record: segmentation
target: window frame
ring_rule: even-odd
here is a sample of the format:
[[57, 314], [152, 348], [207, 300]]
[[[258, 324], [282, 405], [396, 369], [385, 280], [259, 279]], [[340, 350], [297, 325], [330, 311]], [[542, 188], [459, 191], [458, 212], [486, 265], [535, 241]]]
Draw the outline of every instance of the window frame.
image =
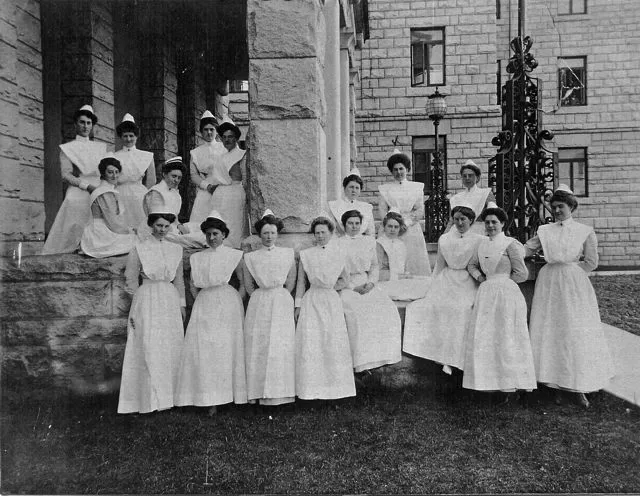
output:
[[[416, 148], [416, 141], [420, 139], [432, 139], [435, 145], [435, 134], [431, 135], [424, 135], [412, 136], [412, 158], [411, 180], [416, 182], [416, 154], [419, 153], [427, 154], [428, 161], [426, 162], [427, 168], [425, 174], [426, 179], [424, 182], [423, 194], [428, 197], [431, 193], [431, 165], [436, 146], [430, 149], [422, 148]], [[448, 183], [447, 170], [447, 136], [442, 134], [438, 134], [439, 142], [439, 146], [438, 150], [441, 154], [442, 158], [443, 173], [444, 183], [443, 187], [446, 192]]]
[[[582, 55], [578, 56], [566, 56], [557, 58], [557, 77], [558, 99], [558, 106], [562, 108], [588, 106], [588, 97], [587, 93], [588, 87], [588, 75], [587, 56]], [[581, 103], [573, 104], [562, 104], [563, 72], [567, 70], [563, 66], [567, 67], [575, 74], [576, 69], [583, 71], [583, 78], [579, 81], [582, 85], [583, 98], [582, 98]], [[579, 60], [578, 59], [583, 61], [583, 67], [578, 68], [565, 61], [575, 60]], [[560, 61], [564, 62], [562, 67]]]
[[[560, 164], [570, 164], [569, 169], [569, 188], [575, 192], [575, 186], [574, 165], [577, 164], [584, 163], [584, 194], [579, 194], [575, 193], [575, 197], [581, 197], [585, 198], [589, 197], [589, 172], [588, 147], [573, 146], [571, 147], [559, 147], [557, 153], [557, 169], [555, 172], [555, 177], [558, 183], [561, 181], [559, 174], [560, 172]], [[582, 150], [584, 162], [574, 159], [562, 159], [561, 152], [566, 150]]]
[[[410, 59], [411, 69], [410, 74], [412, 87], [434, 87], [446, 85], [446, 31], [445, 26], [433, 26], [435, 27], [415, 28], [410, 28]], [[429, 51], [426, 47], [439, 45], [442, 49], [442, 82], [431, 83], [431, 72], [428, 61]], [[413, 32], [427, 32], [425, 31], [440, 32], [442, 36], [442, 40], [437, 42], [427, 43], [424, 42], [420, 44], [412, 42]], [[422, 50], [422, 65], [421, 82], [416, 82], [417, 79], [414, 73], [415, 63], [414, 46], [421, 46]], [[426, 82], [425, 80], [426, 73]]]
[[[558, 16], [577, 15], [582, 15], [588, 13], [588, 0], [563, 0], [559, 0], [559, 4], [564, 1], [568, 2], [569, 8], [569, 12], [561, 13], [558, 7]], [[580, 12], [574, 12], [574, 6], [577, 1], [580, 1], [584, 7], [584, 10]]]

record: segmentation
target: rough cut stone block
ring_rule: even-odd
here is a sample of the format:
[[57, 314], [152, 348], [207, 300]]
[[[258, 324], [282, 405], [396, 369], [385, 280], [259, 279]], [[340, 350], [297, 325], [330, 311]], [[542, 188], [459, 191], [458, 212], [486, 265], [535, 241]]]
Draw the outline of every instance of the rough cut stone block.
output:
[[45, 388], [53, 383], [52, 378], [51, 357], [49, 348], [45, 346], [22, 346], [3, 351], [2, 362], [2, 381], [3, 395], [10, 391], [19, 392], [24, 395], [24, 391], [34, 385]]
[[292, 119], [288, 120], [253, 121], [251, 140], [250, 188], [253, 201], [251, 207], [251, 219], [258, 219], [267, 207], [272, 209], [276, 214], [285, 219], [287, 228], [291, 232], [304, 232], [308, 230], [309, 222], [324, 209], [326, 198], [326, 144], [324, 130], [316, 119]]
[[17, 9], [16, 23], [18, 34], [18, 38], [20, 41], [33, 48], [39, 50], [41, 45], [41, 24], [39, 19], [35, 18], [29, 13], [21, 9]]
[[20, 200], [29, 200], [37, 202], [41, 201], [44, 197], [44, 169], [26, 166], [21, 166], [19, 169], [19, 175], [18, 182], [20, 190]]
[[324, 122], [326, 110], [324, 95], [324, 78], [321, 67], [316, 58], [302, 58], [298, 59], [280, 59], [254, 60], [250, 61], [249, 75], [251, 100], [250, 111], [250, 119], [271, 119], [316, 118]]
[[23, 319], [25, 315], [31, 315], [43, 318], [62, 318], [88, 316], [110, 316], [112, 312], [111, 281], [74, 281], [70, 282], [29, 282], [9, 284], [3, 284], [1, 295], [3, 304], [0, 308], [0, 318], [15, 320]]
[[318, 0], [275, 0], [266, 2], [261, 0], [249, 0], [247, 7], [247, 26], [249, 59], [316, 57], [324, 61], [326, 29], [322, 6], [322, 2]]

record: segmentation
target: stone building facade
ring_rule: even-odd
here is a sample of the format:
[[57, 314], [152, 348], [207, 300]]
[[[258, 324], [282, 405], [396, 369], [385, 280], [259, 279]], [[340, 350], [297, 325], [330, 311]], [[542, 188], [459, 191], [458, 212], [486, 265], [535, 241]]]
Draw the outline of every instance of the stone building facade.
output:
[[[425, 179], [424, 168], [432, 155], [435, 138], [433, 125], [424, 112], [426, 100], [436, 89], [447, 95], [448, 113], [439, 125], [440, 143], [445, 149], [448, 189], [454, 193], [460, 186], [457, 172], [466, 159], [473, 159], [486, 173], [489, 159], [497, 152], [490, 141], [501, 128], [500, 87], [509, 78], [505, 67], [510, 56], [509, 43], [518, 33], [518, 2], [503, 0], [408, 0], [404, 1], [370, 0], [369, 5], [370, 39], [358, 54], [361, 80], [356, 123], [359, 147], [358, 164], [365, 179], [365, 194], [375, 204], [377, 186], [390, 178], [385, 163], [395, 144], [413, 158], [418, 181]], [[582, 222], [593, 225], [598, 235], [601, 268], [640, 267], [640, 105], [635, 82], [640, 74], [640, 39], [635, 33], [640, 17], [640, 4], [631, 0], [612, 2], [605, 0], [526, 0], [525, 33], [533, 38], [532, 52], [540, 65], [531, 75], [540, 79], [543, 90], [543, 126], [556, 136], [547, 145], [558, 157], [559, 182], [570, 183], [580, 196], [580, 207], [574, 216]], [[420, 65], [420, 60], [428, 49], [431, 60]], [[439, 57], [440, 41], [444, 55], [444, 65]], [[483, 173], [482, 186], [488, 185]]]

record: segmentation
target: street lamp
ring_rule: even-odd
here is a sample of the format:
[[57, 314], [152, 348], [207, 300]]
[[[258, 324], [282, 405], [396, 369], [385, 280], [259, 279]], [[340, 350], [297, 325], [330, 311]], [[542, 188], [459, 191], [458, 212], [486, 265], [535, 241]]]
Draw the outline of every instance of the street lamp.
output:
[[435, 92], [429, 96], [426, 105], [426, 113], [433, 122], [435, 130], [435, 150], [431, 166], [430, 189], [430, 194], [425, 204], [426, 229], [427, 239], [430, 242], [436, 242], [445, 229], [448, 223], [449, 211], [449, 201], [446, 196], [446, 190], [444, 186], [444, 174], [442, 162], [440, 155], [439, 146], [438, 126], [441, 119], [446, 115], [447, 109], [445, 98], [446, 95], [440, 94], [437, 87]]

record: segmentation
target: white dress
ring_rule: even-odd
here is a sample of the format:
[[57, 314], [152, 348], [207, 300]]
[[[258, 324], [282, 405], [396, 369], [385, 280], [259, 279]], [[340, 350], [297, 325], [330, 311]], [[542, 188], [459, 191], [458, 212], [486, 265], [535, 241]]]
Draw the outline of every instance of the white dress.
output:
[[225, 246], [220, 246], [215, 250], [211, 248], [191, 255], [190, 260], [193, 285], [201, 289], [195, 300], [186, 333], [175, 402], [177, 406], [193, 405], [198, 406], [211, 406], [229, 403], [244, 404], [247, 398], [243, 328], [244, 312], [240, 294], [227, 283], [242, 258], [242, 252]]
[[258, 286], [251, 295], [245, 318], [245, 348], [248, 400], [260, 400], [260, 403], [274, 405], [295, 401], [295, 336], [294, 299], [284, 286], [293, 267], [295, 273], [294, 249], [281, 247], [262, 248], [244, 255], [246, 269], [250, 273], [245, 275], [245, 285], [250, 284], [246, 279], [251, 278]]
[[431, 277], [427, 276], [414, 276], [404, 277], [406, 270], [407, 249], [402, 237], [398, 238], [391, 238], [387, 237], [383, 230], [377, 239], [377, 254], [380, 271], [380, 280], [377, 286], [390, 297], [393, 301], [411, 301], [423, 298], [425, 297], [431, 283]]
[[335, 399], [352, 396], [356, 394], [348, 335], [340, 296], [334, 288], [340, 276], [344, 274], [344, 260], [336, 241], [331, 241], [324, 247], [316, 246], [300, 252], [300, 270], [304, 270], [310, 284], [302, 299], [300, 312], [296, 328], [296, 393], [299, 398], [307, 400], [318, 399]]
[[438, 253], [432, 284], [425, 298], [411, 303], [406, 309], [403, 350], [407, 353], [463, 370], [466, 334], [478, 286], [467, 270], [467, 266], [473, 255], [477, 253], [478, 246], [484, 237], [470, 232], [461, 235], [455, 228], [440, 237]]
[[114, 153], [114, 157], [119, 160], [122, 168], [118, 181], [117, 187], [125, 225], [131, 227], [137, 227], [146, 221], [146, 216], [143, 207], [143, 199], [148, 190], [146, 186], [142, 184], [142, 180], [146, 173], [148, 176], [146, 182], [149, 185], [155, 185], [155, 171], [154, 156], [152, 152], [143, 151], [138, 149], [135, 146], [130, 148], [125, 147]]
[[450, 210], [457, 206], [465, 206], [469, 207], [474, 211], [476, 222], [473, 223], [470, 228], [470, 232], [482, 235], [485, 235], [485, 230], [484, 223], [479, 220], [479, 216], [485, 208], [490, 195], [491, 195], [491, 201], [494, 201], [491, 189], [489, 188], [479, 188], [476, 184], [472, 188], [464, 190], [454, 195], [450, 199]]
[[477, 252], [470, 261], [468, 271], [477, 279], [481, 272], [485, 274], [487, 279], [480, 286], [476, 295], [465, 342], [465, 354], [463, 384], [463, 388], [488, 391], [532, 390], [536, 388], [535, 372], [527, 324], [527, 309], [525, 299], [516, 283], [526, 280], [528, 273], [524, 263], [524, 250], [520, 242], [501, 233], [492, 239], [486, 236], [480, 243]]
[[407, 248], [407, 255], [406, 270], [413, 275], [426, 276], [431, 275], [431, 270], [423, 231], [420, 222], [424, 217], [424, 201], [423, 197], [424, 183], [405, 181], [401, 183], [396, 182], [379, 185], [380, 198], [379, 203], [380, 214], [383, 219], [390, 208], [394, 208], [402, 215], [408, 231], [402, 236]]
[[121, 214], [119, 206], [119, 196], [115, 187], [104, 180], [100, 186], [93, 191], [90, 197], [92, 219], [89, 224], [85, 227], [81, 241], [81, 249], [84, 254], [96, 258], [104, 258], [129, 253], [133, 247], [136, 237], [134, 233], [129, 233]]
[[[135, 245], [129, 255], [126, 272], [127, 292], [135, 292], [129, 314], [127, 343], [124, 357], [118, 409], [118, 413], [140, 412], [144, 413], [171, 408], [174, 404], [174, 393], [177, 382], [184, 331], [180, 307], [185, 305], [184, 288], [182, 269], [182, 248], [176, 244], [151, 238]], [[143, 284], [138, 288], [138, 277], [142, 269]]]
[[358, 210], [363, 216], [361, 227], [361, 233], [368, 235], [375, 235], [375, 224], [373, 216], [373, 206], [369, 203], [357, 200], [351, 200], [342, 199], [330, 201], [328, 202], [330, 211], [335, 220], [336, 232], [339, 236], [343, 236], [345, 233], [341, 218], [344, 213], [350, 210]]
[[[392, 300], [375, 285], [378, 281], [378, 265], [376, 251], [376, 242], [373, 237], [360, 235], [342, 237], [338, 241], [345, 256], [346, 268], [349, 273], [348, 287], [340, 291], [349, 338], [354, 370], [360, 372], [401, 361], [401, 323], [398, 311]], [[356, 293], [353, 289], [366, 283], [373, 283], [375, 287], [365, 294]]]
[[64, 200], [57, 214], [44, 245], [42, 255], [65, 253], [72, 253], [78, 249], [84, 229], [89, 223], [91, 219], [90, 206], [90, 194], [86, 189], [89, 184], [96, 187], [100, 184], [98, 165], [100, 161], [106, 154], [106, 144], [93, 141], [77, 136], [76, 140], [60, 145], [60, 165], [63, 179], [68, 185]]
[[[539, 227], [537, 236], [527, 242], [527, 248], [536, 251], [542, 247], [547, 263], [540, 271], [536, 283], [531, 312], [530, 324], [531, 338], [538, 382], [576, 392], [589, 392], [599, 390], [606, 386], [614, 373], [611, 357], [601, 323], [596, 295], [586, 273], [598, 267], [597, 238], [592, 228], [570, 220]], [[579, 260], [584, 254], [584, 261]]]
[[211, 202], [212, 196], [207, 190], [208, 185], [228, 184], [228, 174], [225, 170], [221, 178], [220, 176], [222, 171], [214, 166], [220, 155], [226, 151], [222, 143], [215, 140], [210, 141], [212, 142], [202, 144], [190, 152], [191, 162], [190, 170], [191, 180], [198, 188], [190, 216], [189, 222], [198, 223], [203, 222], [212, 210]]

